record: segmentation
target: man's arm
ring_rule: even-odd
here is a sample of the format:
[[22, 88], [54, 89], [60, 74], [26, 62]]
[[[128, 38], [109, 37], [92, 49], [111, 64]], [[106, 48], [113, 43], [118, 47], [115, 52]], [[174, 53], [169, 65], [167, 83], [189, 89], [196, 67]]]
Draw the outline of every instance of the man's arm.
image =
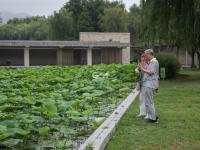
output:
[[155, 62], [153, 62], [150, 64], [149, 65], [148, 69], [145, 68], [144, 65], [140, 65], [140, 69], [145, 73], [146, 73], [151, 76], [152, 75], [156, 73], [156, 66], [157, 66]]
[[145, 70], [144, 65], [140, 65], [140, 68], [143, 72], [148, 74], [149, 75], [153, 75], [154, 74], [150, 69], [146, 69]]

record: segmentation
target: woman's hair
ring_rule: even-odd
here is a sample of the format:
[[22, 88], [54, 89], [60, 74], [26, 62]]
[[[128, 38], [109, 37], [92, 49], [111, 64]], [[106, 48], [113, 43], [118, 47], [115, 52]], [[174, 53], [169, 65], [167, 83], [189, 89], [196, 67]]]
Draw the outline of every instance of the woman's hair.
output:
[[145, 54], [143, 52], [138, 59], [139, 62], [141, 62], [141, 58], [144, 58], [145, 56]]

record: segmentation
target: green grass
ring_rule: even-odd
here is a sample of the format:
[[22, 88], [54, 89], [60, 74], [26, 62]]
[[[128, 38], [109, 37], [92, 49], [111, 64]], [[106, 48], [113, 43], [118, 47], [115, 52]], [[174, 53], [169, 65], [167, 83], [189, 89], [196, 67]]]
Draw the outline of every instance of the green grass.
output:
[[116, 132], [113, 136], [111, 140], [108, 144], [106, 150], [161, 150], [199, 150], [200, 148], [200, 71], [196, 70], [183, 70], [180, 74], [176, 79], [172, 80], [161, 81], [160, 86], [160, 90], [158, 94], [154, 97], [155, 106], [157, 114], [159, 117], [159, 124], [152, 124], [147, 122], [140, 118], [137, 118], [139, 104], [138, 99], [135, 101], [122, 119], [118, 127]]

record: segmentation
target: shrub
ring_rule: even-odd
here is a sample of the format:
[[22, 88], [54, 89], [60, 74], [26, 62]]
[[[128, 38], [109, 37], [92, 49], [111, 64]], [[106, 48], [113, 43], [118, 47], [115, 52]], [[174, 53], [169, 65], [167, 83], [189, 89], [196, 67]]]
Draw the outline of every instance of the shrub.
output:
[[178, 72], [180, 68], [180, 64], [177, 58], [175, 58], [177, 57], [171, 54], [167, 53], [160, 52], [162, 53], [157, 53], [155, 56], [159, 62], [160, 68], [163, 67], [165, 68], [166, 76], [166, 78], [171, 78], [175, 77]]

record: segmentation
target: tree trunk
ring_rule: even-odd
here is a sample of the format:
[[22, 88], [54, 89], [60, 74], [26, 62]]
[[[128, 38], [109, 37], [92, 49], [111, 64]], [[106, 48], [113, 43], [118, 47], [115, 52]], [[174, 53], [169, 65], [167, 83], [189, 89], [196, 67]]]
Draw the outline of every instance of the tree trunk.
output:
[[192, 53], [191, 57], [192, 55], [191, 64], [191, 68], [194, 68], [194, 63], [195, 51], [193, 47], [192, 49]]

